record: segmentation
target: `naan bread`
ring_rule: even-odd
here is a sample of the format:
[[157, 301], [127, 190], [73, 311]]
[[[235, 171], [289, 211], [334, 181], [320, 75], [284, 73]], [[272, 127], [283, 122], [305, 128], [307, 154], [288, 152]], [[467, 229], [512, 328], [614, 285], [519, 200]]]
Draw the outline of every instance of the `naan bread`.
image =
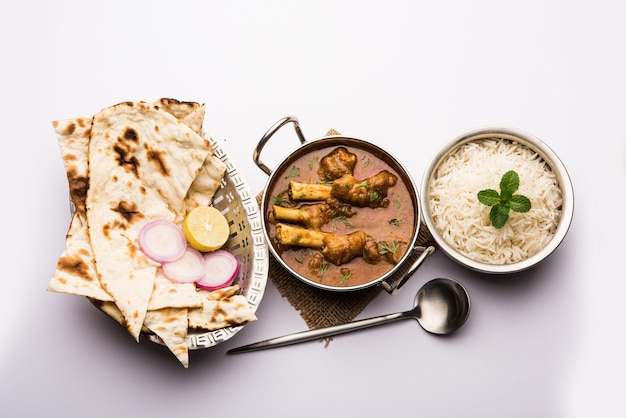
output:
[[[88, 186], [88, 155], [89, 137], [91, 132], [92, 118], [77, 118], [52, 122], [54, 127], [65, 166], [70, 187], [70, 198], [76, 210], [66, 241], [66, 249], [60, 258], [55, 272], [47, 290], [65, 293], [76, 294], [104, 301], [112, 301], [111, 296], [102, 289], [95, 267], [95, 262], [86, 223], [86, 207], [85, 203]], [[179, 307], [183, 306], [196, 307], [203, 305], [192, 284], [174, 283], [163, 277], [159, 268], [153, 292], [149, 304], [149, 309], [161, 309], [167, 307]], [[199, 174], [188, 192], [188, 198], [190, 202], [210, 204], [224, 174], [226, 166], [210, 151]], [[161, 99], [151, 103], [175, 116], [197, 133], [201, 133], [206, 106], [193, 102], [183, 102], [172, 99]], [[193, 203], [186, 203], [186, 207], [192, 207]]]
[[208, 142], [169, 113], [144, 103], [123, 103], [105, 109], [94, 116], [89, 147], [89, 185], [86, 201], [89, 234], [102, 287], [112, 296], [124, 316], [129, 332], [138, 341], [154, 285], [158, 265], [143, 254], [136, 243], [139, 232], [146, 221], [153, 219], [173, 220], [182, 208], [185, 195], [209, 152]]
[[104, 301], [113, 301], [112, 297], [101, 286], [95, 266], [95, 261], [86, 223], [86, 195], [88, 187], [88, 161], [87, 154], [92, 122], [92, 118], [77, 118], [52, 122], [54, 127], [64, 163], [69, 186], [70, 198], [76, 211], [72, 219], [66, 239], [66, 248], [58, 260], [56, 269], [48, 286], [48, 290], [57, 292], [73, 294], [94, 298]]
[[[182, 223], [186, 214], [196, 207], [210, 205], [216, 192], [219, 188], [222, 180], [226, 171], [226, 165], [211, 151], [207, 156], [197, 176], [192, 183], [185, 199], [185, 203], [184, 210], [179, 213], [175, 222]], [[173, 99], [161, 99], [152, 103], [161, 107], [172, 114], [198, 134], [203, 135], [202, 129], [205, 112], [205, 106], [196, 104], [191, 102], [180, 102]]]
[[227, 327], [242, 325], [257, 320], [257, 318], [248, 304], [245, 296], [234, 293], [238, 290], [238, 286], [231, 286], [226, 288], [213, 291], [199, 290], [203, 300], [203, 307], [198, 309], [190, 309], [188, 313], [189, 328], [201, 329], [210, 331]]
[[[187, 125], [200, 135], [202, 135], [202, 122], [204, 118], [204, 105], [196, 102], [184, 101], [168, 98], [162, 98], [152, 102], [152, 107], [159, 108], [169, 113]], [[185, 120], [193, 114], [196, 115], [189, 120]]]
[[[59, 258], [56, 270], [48, 286], [48, 290], [85, 296], [98, 308], [121, 325], [129, 328], [127, 320], [111, 295], [103, 289], [98, 274], [88, 227], [86, 198], [90, 183], [90, 170], [89, 151], [93, 118], [78, 118], [53, 122], [70, 185], [70, 197], [76, 209], [66, 240], [66, 249]], [[163, 275], [161, 268], [157, 267], [145, 317], [141, 328], [141, 332], [153, 332], [161, 338], [184, 366], [188, 366], [188, 349], [186, 343], [186, 336], [188, 324], [188, 308], [202, 309], [206, 316], [210, 313], [204, 310], [203, 299], [193, 284], [184, 284], [172, 282]], [[198, 173], [186, 193], [182, 209], [177, 214], [177, 220], [181, 222], [187, 212], [197, 206], [210, 204], [225, 175], [226, 166], [209, 150]], [[193, 102], [181, 102], [171, 99], [161, 99], [151, 103], [148, 107], [169, 113], [195, 133], [201, 136], [205, 107]], [[213, 292], [205, 297], [215, 300], [228, 298], [238, 291], [238, 286]], [[237, 325], [237, 318], [221, 322]], [[124, 103], [132, 109], [134, 104]], [[194, 316], [201, 315], [198, 311]]]
[[179, 283], [169, 280], [164, 274], [161, 268], [158, 268], [154, 286], [148, 305], [148, 310], [157, 310], [165, 308], [198, 307], [202, 307], [202, 299], [196, 290], [195, 283]]
[[149, 311], [146, 316], [145, 321], [145, 326], [160, 338], [186, 369], [189, 364], [189, 357], [187, 341], [186, 342], [188, 332], [187, 319], [188, 312], [187, 308], [167, 308], [159, 310]]
[[184, 216], [190, 212], [195, 208], [201, 206], [207, 206], [211, 204], [224, 176], [226, 169], [225, 164], [211, 152], [205, 160], [196, 178], [193, 182], [185, 200], [182, 215], [182, 220], [179, 215], [178, 220], [182, 222]]
[[66, 240], [66, 248], [58, 259], [56, 270], [48, 285], [48, 290], [57, 292], [77, 295], [95, 298], [102, 301], [108, 301], [113, 302], [113, 298], [101, 286], [95, 267], [91, 245], [87, 233], [87, 229], [83, 224], [77, 211], [72, 219]]
[[86, 211], [85, 202], [88, 185], [88, 164], [87, 153], [92, 122], [92, 118], [76, 118], [67, 120], [55, 121], [52, 123], [57, 136], [58, 143], [61, 149], [70, 191], [70, 197], [82, 222], [86, 221]]

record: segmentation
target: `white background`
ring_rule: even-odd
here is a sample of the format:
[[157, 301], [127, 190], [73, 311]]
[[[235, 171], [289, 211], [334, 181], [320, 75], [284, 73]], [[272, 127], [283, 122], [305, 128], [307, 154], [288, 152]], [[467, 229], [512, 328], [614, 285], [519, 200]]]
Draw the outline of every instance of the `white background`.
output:
[[[626, 32], [624, 3], [620, 1], [357, 1], [175, 1], [24, 1], [5, 4], [0, 15], [2, 163], [2, 268], [0, 294], [0, 417], [249, 416], [304, 417], [330, 416], [553, 417], [624, 416], [623, 389], [624, 371], [624, 212], [626, 208]], [[339, 337], [326, 348], [318, 342], [229, 357], [224, 351], [239, 345], [304, 329], [306, 324], [269, 282], [255, 322], [215, 349], [192, 352], [190, 369], [184, 370], [167, 350], [146, 341], [139, 344], [81, 297], [46, 292], [69, 222], [67, 183], [51, 120], [91, 115], [112, 104], [129, 100], [154, 100], [163, 96], [206, 103], [206, 125], [237, 163], [254, 192], [262, 190], [268, 177], [253, 164], [252, 151], [263, 133], [278, 119], [291, 114], [298, 117], [305, 135], [315, 140], [332, 127], [347, 135], [369, 139], [397, 155], [418, 183], [433, 154], [455, 134], [483, 124], [504, 124], [534, 133], [556, 151], [568, 169], [575, 189], [575, 217], [564, 243], [546, 262], [527, 272], [507, 277], [486, 276], [463, 269], [438, 252], [432, 256], [397, 296], [382, 294], [360, 315], [364, 317], [410, 309], [415, 291], [430, 277], [454, 276], [470, 290], [473, 311], [464, 328], [449, 339], [430, 336], [411, 320]], [[298, 146], [297, 139], [288, 130], [262, 158], [271, 168]]]

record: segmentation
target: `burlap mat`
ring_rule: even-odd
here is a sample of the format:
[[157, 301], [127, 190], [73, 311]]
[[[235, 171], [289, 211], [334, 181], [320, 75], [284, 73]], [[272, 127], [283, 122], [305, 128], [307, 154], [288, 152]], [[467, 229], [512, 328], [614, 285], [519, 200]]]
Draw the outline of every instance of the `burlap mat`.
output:
[[[340, 292], [328, 291], [311, 286], [292, 276], [274, 257], [270, 255], [269, 266], [269, 277], [279, 292], [300, 314], [306, 324], [310, 329], [324, 327], [352, 321], [372, 301], [384, 290], [378, 285], [356, 291]], [[413, 252], [393, 276], [387, 280], [391, 285], [399, 280], [421, 254], [418, 250]], [[435, 245], [431, 235], [427, 228], [422, 223], [417, 240], [417, 245], [425, 247]], [[257, 195], [257, 201], [260, 205], [262, 192]], [[336, 135], [336, 130], [331, 132]]]

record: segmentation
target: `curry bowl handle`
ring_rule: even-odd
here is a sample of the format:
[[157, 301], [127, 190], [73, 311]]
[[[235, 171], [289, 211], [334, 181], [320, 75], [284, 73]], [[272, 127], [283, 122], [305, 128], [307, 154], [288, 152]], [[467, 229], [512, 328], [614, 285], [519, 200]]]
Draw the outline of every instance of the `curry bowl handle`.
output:
[[383, 280], [380, 284], [383, 289], [390, 294], [396, 293], [402, 287], [421, 265], [426, 258], [432, 254], [435, 250], [435, 246], [423, 247], [419, 246], [414, 248], [414, 250], [422, 250], [422, 252], [418, 258], [417, 258], [406, 272], [397, 282], [394, 286], [389, 284], [387, 281]]
[[293, 116], [286, 116], [271, 126], [259, 141], [253, 153], [253, 160], [258, 167], [269, 176], [271, 174], [272, 170], [263, 163], [260, 159], [260, 155], [264, 147], [272, 136], [287, 123], [293, 123], [295, 131], [301, 144], [305, 144], [306, 140], [302, 132], [298, 119]]

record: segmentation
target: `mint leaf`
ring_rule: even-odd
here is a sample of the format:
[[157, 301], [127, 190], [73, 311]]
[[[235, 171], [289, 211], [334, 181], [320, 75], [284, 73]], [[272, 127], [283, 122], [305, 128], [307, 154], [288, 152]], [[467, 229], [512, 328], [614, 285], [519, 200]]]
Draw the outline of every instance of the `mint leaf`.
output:
[[518, 174], [514, 171], [510, 170], [503, 175], [500, 182], [500, 193], [492, 189], [487, 189], [479, 191], [477, 195], [479, 201], [488, 206], [492, 206], [489, 214], [492, 225], [498, 229], [502, 228], [508, 220], [510, 210], [517, 212], [526, 212], [530, 210], [531, 206], [530, 200], [525, 196], [518, 194], [513, 194], [518, 190], [520, 182]]
[[531, 203], [529, 199], [522, 195], [516, 194], [511, 197], [509, 201], [511, 211], [512, 210], [521, 213], [529, 211], [531, 207]]
[[508, 219], [509, 215], [509, 208], [499, 204], [492, 207], [490, 211], [490, 218], [493, 226], [498, 229], [502, 228], [505, 224]]
[[513, 194], [513, 193], [517, 191], [519, 187], [519, 177], [516, 172], [511, 170], [507, 172], [503, 175], [501, 180], [500, 185], [502, 200], [509, 200]]
[[488, 206], [493, 206], [497, 205], [500, 201], [500, 196], [498, 192], [492, 189], [486, 189], [478, 192], [478, 198], [480, 202]]

